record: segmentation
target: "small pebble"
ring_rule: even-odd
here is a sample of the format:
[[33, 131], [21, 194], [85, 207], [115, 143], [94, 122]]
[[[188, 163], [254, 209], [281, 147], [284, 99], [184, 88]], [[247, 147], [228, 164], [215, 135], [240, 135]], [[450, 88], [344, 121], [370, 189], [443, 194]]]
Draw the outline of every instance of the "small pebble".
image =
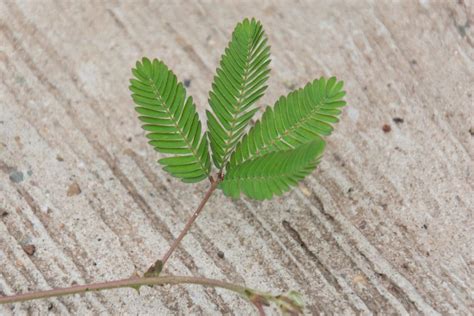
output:
[[219, 258], [223, 259], [224, 257], [224, 252], [220, 251], [218, 251], [217, 254]]
[[22, 247], [26, 254], [28, 254], [30, 256], [34, 255], [35, 251], [36, 251], [36, 247], [35, 246], [31, 244], [26, 244], [28, 245], [23, 245]]
[[81, 193], [81, 190], [79, 184], [77, 182], [73, 182], [69, 187], [67, 191], [67, 195], [68, 197], [77, 195]]
[[384, 124], [382, 128], [383, 132], [385, 133], [389, 133], [391, 130], [391, 126], [387, 124]]
[[24, 176], [22, 172], [17, 170], [14, 170], [14, 171], [10, 173], [9, 178], [12, 182], [17, 183], [18, 183], [24, 180]]

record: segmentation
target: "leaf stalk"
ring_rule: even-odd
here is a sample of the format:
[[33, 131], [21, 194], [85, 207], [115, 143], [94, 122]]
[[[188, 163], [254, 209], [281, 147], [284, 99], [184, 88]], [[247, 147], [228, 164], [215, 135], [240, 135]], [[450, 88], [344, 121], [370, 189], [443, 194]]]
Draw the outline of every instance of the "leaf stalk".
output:
[[199, 215], [202, 211], [204, 207], [213, 193], [217, 188], [219, 184], [222, 180], [222, 176], [218, 175], [216, 179], [209, 177], [211, 185], [209, 189], [202, 200], [197, 208], [188, 220], [183, 229], [178, 236], [173, 242], [168, 250], [161, 260], [161, 264], [163, 267], [172, 254], [176, 249], [179, 245], [182, 240], [188, 232], [195, 221]]

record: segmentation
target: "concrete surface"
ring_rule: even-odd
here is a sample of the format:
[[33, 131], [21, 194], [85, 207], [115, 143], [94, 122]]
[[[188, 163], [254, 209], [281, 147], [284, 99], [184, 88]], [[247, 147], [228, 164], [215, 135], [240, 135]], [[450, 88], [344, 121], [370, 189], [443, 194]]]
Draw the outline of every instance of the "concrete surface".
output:
[[[155, 162], [158, 156], [147, 144], [134, 112], [127, 88], [131, 65], [142, 56], [162, 58], [182, 80], [188, 80], [202, 118], [213, 73], [234, 25], [245, 16], [254, 16], [262, 20], [272, 47], [272, 75], [268, 92], [260, 105], [273, 103], [278, 96], [321, 75], [334, 75], [346, 81], [348, 105], [334, 135], [330, 138], [322, 165], [299, 188], [271, 202], [259, 203], [243, 199], [234, 202], [217, 193], [166, 269], [167, 273], [205, 276], [232, 281], [275, 292], [295, 289], [304, 293], [307, 314], [448, 314], [465, 315], [474, 313], [473, 250], [473, 167], [474, 7], [472, 1], [351, 1], [214, 2], [98, 1], [4, 1], [0, 2], [0, 291], [6, 294], [130, 276], [144, 271], [165, 250], [203, 194], [208, 184], [189, 186], [170, 178]], [[228, 292], [195, 286], [144, 288], [140, 296], [131, 288], [0, 307], [0, 314], [156, 315], [177, 314], [248, 314], [254, 311], [245, 301]]]

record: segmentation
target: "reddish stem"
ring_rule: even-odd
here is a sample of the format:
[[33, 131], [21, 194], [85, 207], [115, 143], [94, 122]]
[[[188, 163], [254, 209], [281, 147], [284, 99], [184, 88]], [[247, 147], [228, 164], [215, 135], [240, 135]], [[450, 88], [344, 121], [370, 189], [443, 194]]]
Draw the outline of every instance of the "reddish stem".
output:
[[137, 289], [141, 286], [146, 285], [180, 284], [186, 283], [189, 284], [197, 284], [205, 286], [217, 287], [224, 288], [237, 293], [245, 297], [246, 293], [246, 288], [241, 286], [221, 281], [198, 277], [174, 276], [162, 276], [164, 277], [133, 278], [90, 284], [72, 286], [65, 288], [59, 288], [43, 291], [36, 291], [28, 293], [14, 295], [10, 296], [0, 297], [0, 304], [14, 303], [46, 298], [63, 296], [67, 295], [83, 293], [108, 289], [122, 288], [129, 287]]
[[205, 205], [211, 196], [218, 186], [221, 180], [220, 175], [214, 180], [211, 176], [210, 180], [212, 184], [201, 202], [198, 207], [192, 215], [188, 220], [185, 226], [178, 237], [174, 241], [166, 253], [161, 260], [161, 264], [163, 267], [172, 254], [176, 249], [179, 245], [181, 241], [185, 236], [203, 209]]

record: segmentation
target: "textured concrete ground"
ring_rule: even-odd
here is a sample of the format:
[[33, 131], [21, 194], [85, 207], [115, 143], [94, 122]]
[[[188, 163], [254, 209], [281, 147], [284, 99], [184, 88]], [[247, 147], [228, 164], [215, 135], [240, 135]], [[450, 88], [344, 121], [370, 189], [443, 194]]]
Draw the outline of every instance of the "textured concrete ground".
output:
[[[80, 1], [0, 1], [0, 295], [126, 277], [143, 272], [165, 250], [203, 194], [208, 184], [186, 185], [171, 178], [156, 165], [157, 155], [146, 143], [131, 102], [127, 86], [132, 64], [143, 56], [162, 58], [182, 80], [187, 80], [203, 119], [213, 72], [235, 24], [244, 17], [255, 16], [263, 22], [272, 46], [272, 75], [268, 92], [260, 105], [273, 103], [278, 97], [320, 75], [335, 75], [346, 82], [348, 107], [329, 142], [323, 164], [294, 191], [270, 202], [259, 203], [244, 199], [232, 201], [217, 193], [166, 268], [166, 273], [209, 276], [276, 292], [294, 289], [304, 293], [307, 314], [472, 314], [474, 310], [473, 140], [474, 128], [474, 6], [472, 1], [403, 1], [393, 4], [389, 1], [330, 1], [233, 2]], [[140, 295], [130, 289], [1, 306], [0, 314], [160, 315], [171, 314], [249, 314], [254, 310], [245, 302], [231, 293], [194, 286], [145, 288]]]

